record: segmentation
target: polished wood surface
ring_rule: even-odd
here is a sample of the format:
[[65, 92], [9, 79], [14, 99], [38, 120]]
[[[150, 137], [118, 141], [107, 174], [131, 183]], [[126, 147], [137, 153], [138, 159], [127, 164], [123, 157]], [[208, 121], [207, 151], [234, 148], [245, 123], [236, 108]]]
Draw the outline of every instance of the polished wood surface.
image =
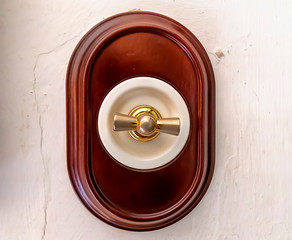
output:
[[[114, 16], [97, 25], [88, 32], [77, 46], [72, 56], [68, 67], [67, 78], [67, 151], [68, 171], [73, 186], [83, 203], [91, 212], [104, 221], [117, 227], [132, 230], [152, 230], [166, 226], [180, 219], [192, 210], [202, 198], [208, 187], [214, 170], [215, 130], [215, 85], [213, 71], [208, 57], [203, 47], [190, 31], [170, 18], [155, 13], [145, 12], [129, 12]], [[187, 144], [178, 157], [168, 164], [157, 169], [145, 171], [131, 169], [120, 164], [107, 153], [99, 138], [96, 124], [99, 107], [107, 93], [117, 84], [127, 79], [138, 76], [150, 76], [158, 78], [170, 84], [179, 91], [187, 103], [191, 117], [191, 131]]]

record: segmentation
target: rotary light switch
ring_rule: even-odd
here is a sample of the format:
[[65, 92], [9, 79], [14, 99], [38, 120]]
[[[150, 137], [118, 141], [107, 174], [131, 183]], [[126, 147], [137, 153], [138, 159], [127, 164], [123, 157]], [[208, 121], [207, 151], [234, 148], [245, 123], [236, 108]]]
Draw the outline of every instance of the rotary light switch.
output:
[[119, 14], [106, 19], [92, 28], [80, 41], [73, 53], [68, 66], [66, 87], [67, 109], [67, 163], [69, 175], [74, 189], [84, 205], [97, 217], [110, 225], [127, 230], [140, 231], [155, 230], [170, 225], [187, 215], [200, 201], [207, 190], [213, 174], [215, 159], [215, 81], [212, 67], [208, 55], [199, 41], [189, 30], [171, 18], [152, 12], [135, 11]]
[[147, 105], [141, 105], [136, 107], [130, 111], [129, 115], [118, 113], [114, 114], [114, 124], [113, 131], [128, 131], [133, 138], [138, 141], [145, 142], [150, 141], [156, 138], [160, 133], [164, 133], [178, 136], [180, 131], [180, 120], [178, 117], [168, 118], [162, 118], [158, 110], [151, 106]]
[[[99, 110], [97, 122], [100, 139], [104, 147], [114, 159], [125, 166], [135, 169], [139, 169], [148, 170], [160, 167], [172, 161], [181, 151], [187, 141], [190, 131], [190, 117], [187, 105], [180, 93], [172, 86], [164, 81], [151, 77], [135, 77], [124, 81], [114, 87], [104, 98]], [[147, 105], [142, 103], [148, 103]]]

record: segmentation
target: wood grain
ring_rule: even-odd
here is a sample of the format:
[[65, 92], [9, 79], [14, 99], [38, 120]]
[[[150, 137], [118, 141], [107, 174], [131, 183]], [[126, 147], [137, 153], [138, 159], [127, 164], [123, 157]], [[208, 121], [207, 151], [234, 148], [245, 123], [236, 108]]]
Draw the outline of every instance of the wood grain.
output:
[[[139, 11], [119, 14], [105, 20], [91, 29], [81, 40], [73, 53], [68, 66], [66, 85], [67, 123], [67, 158], [69, 175], [73, 186], [77, 194], [85, 206], [95, 215], [102, 220], [114, 226], [129, 230], [140, 231], [153, 230], [167, 226], [179, 220], [192, 210], [200, 202], [210, 183], [214, 171], [215, 137], [215, 84], [213, 70], [207, 54], [200, 43], [191, 32], [174, 20], [156, 13]], [[123, 166], [110, 156], [100, 140], [96, 125], [100, 106], [105, 96], [113, 87], [127, 79], [138, 76], [152, 76], [167, 82], [177, 89], [185, 99], [189, 109], [191, 125], [189, 139], [180, 154], [168, 164], [148, 171], [136, 170]]]

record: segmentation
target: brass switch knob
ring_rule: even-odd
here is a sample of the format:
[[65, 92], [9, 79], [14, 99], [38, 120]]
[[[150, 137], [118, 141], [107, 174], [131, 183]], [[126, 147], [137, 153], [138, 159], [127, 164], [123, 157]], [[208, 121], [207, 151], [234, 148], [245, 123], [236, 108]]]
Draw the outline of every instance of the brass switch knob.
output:
[[129, 115], [118, 113], [114, 114], [114, 124], [113, 131], [129, 131], [130, 135], [136, 140], [143, 142], [151, 141], [157, 137], [160, 133], [164, 133], [178, 136], [180, 131], [180, 119], [176, 117], [168, 118], [162, 118], [158, 110], [151, 106], [147, 105], [141, 105], [136, 107], [130, 111]]

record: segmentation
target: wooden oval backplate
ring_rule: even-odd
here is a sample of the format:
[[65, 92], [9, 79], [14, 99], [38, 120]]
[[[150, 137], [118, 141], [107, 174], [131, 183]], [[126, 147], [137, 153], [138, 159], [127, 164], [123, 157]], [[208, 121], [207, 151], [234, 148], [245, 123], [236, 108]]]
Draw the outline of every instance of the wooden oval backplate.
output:
[[[67, 163], [69, 175], [73, 186], [77, 194], [85, 206], [96, 216], [102, 220], [116, 227], [129, 230], [140, 231], [152, 230], [164, 227], [177, 221], [186, 215], [200, 202], [210, 183], [214, 169], [215, 139], [215, 82], [211, 63], [203, 47], [195, 36], [187, 29], [177, 22], [165, 16], [150, 12], [135, 11], [115, 15], [103, 21], [91, 29], [80, 41], [73, 53], [68, 67], [66, 88], [67, 114]], [[166, 165], [156, 169], [148, 170], [136, 170], [122, 165], [110, 156], [104, 148], [98, 135], [97, 126], [97, 119], [100, 105], [108, 92], [119, 83], [130, 78], [140, 76], [150, 76], [163, 80], [173, 86], [184, 98], [188, 106], [191, 118], [191, 128], [189, 138], [184, 148], [176, 158]]]

